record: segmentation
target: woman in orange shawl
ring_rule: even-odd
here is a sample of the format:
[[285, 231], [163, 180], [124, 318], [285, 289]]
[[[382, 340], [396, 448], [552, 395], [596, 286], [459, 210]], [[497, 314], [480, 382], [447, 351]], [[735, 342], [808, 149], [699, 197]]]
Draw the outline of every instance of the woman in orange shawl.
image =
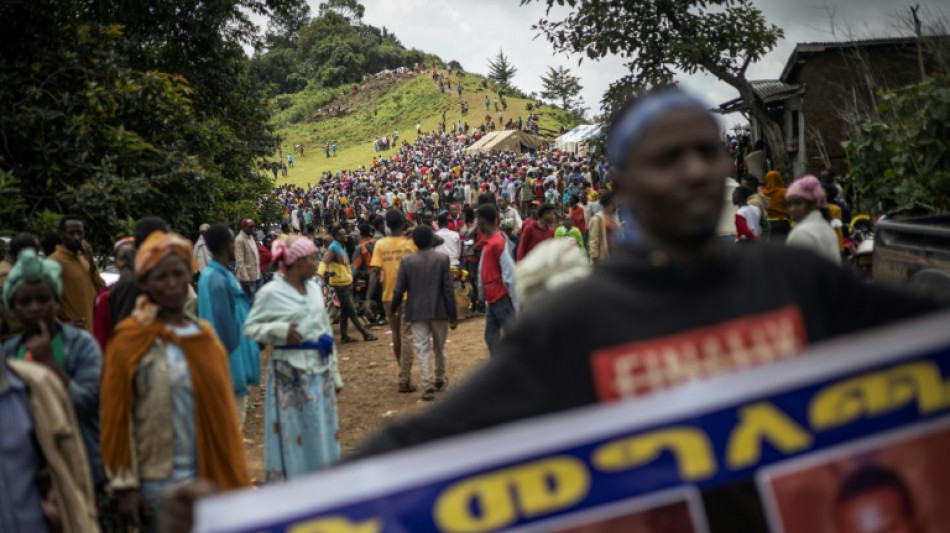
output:
[[162, 515], [160, 494], [164, 488], [199, 478], [210, 480], [222, 491], [250, 484], [228, 367], [228, 355], [209, 325], [186, 316], [184, 309], [193, 270], [191, 243], [179, 235], [159, 231], [150, 235], [137, 251], [135, 258], [135, 275], [143, 292], [132, 315], [118, 324], [108, 345], [100, 389], [101, 450], [112, 488], [118, 492], [121, 510], [133, 524], [154, 526], [155, 517]]
[[787, 191], [780, 173], [774, 170], [766, 173], [764, 178], [765, 184], [762, 188], [761, 192], [770, 199], [769, 205], [767, 209], [767, 217], [771, 225], [770, 238], [772, 242], [784, 243], [790, 230], [789, 215], [786, 206], [785, 196]]

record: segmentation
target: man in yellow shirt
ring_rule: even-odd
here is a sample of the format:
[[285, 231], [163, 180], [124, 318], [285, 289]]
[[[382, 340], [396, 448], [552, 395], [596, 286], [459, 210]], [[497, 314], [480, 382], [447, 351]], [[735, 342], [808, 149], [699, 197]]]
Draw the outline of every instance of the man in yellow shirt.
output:
[[392, 335], [394, 354], [399, 365], [399, 393], [410, 393], [416, 390], [411, 381], [411, 373], [414, 356], [411, 329], [410, 324], [404, 320], [404, 306], [394, 313], [390, 310], [400, 262], [404, 256], [417, 252], [417, 248], [410, 238], [404, 235], [406, 221], [401, 211], [391, 209], [385, 214], [386, 224], [392, 236], [381, 238], [375, 245], [370, 265], [371, 269], [366, 298], [365, 312], [371, 315], [371, 304], [382, 274], [382, 297], [383, 305]]
[[341, 314], [339, 323], [340, 327], [341, 343], [345, 344], [353, 341], [348, 334], [348, 325], [351, 321], [366, 341], [378, 340], [376, 336], [372, 334], [361, 324], [353, 293], [353, 278], [348, 257], [343, 247], [347, 237], [345, 226], [339, 225], [332, 230], [333, 241], [329, 246], [318, 267], [318, 275], [325, 276], [329, 270], [329, 283], [334, 289], [340, 303]]

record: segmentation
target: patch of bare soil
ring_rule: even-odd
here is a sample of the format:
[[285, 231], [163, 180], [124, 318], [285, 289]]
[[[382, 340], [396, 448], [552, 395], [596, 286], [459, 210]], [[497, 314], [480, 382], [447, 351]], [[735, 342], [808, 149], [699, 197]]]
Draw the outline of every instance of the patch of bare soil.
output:
[[[351, 452], [372, 433], [397, 418], [421, 411], [439, 401], [441, 395], [437, 395], [436, 402], [422, 402], [421, 389], [413, 394], [398, 394], [398, 368], [392, 347], [392, 337], [387, 326], [380, 326], [371, 330], [380, 340], [369, 342], [358, 342], [340, 346], [339, 352], [341, 373], [344, 381], [344, 389], [337, 399], [341, 427], [339, 435], [344, 456]], [[449, 332], [446, 348], [446, 368], [452, 390], [475, 369], [487, 361], [488, 353], [484, 338], [484, 318], [475, 318], [461, 321], [457, 329]], [[254, 387], [247, 401], [248, 410], [244, 431], [245, 441], [251, 476], [262, 482], [264, 478], [264, 433], [263, 388]], [[413, 366], [413, 382], [418, 386], [421, 382], [418, 360]], [[262, 384], [264, 380], [265, 364], [262, 374]]]

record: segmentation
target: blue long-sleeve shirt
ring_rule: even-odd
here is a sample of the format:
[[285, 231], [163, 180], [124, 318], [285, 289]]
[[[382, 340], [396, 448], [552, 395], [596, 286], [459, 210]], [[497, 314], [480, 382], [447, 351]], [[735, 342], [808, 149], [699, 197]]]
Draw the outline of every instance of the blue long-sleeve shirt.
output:
[[216, 334], [228, 353], [232, 384], [236, 396], [240, 397], [248, 395], [247, 386], [260, 384], [260, 352], [256, 343], [244, 337], [242, 330], [250, 310], [250, 304], [234, 275], [223, 265], [212, 259], [200, 276], [198, 286], [198, 316], [211, 324]]

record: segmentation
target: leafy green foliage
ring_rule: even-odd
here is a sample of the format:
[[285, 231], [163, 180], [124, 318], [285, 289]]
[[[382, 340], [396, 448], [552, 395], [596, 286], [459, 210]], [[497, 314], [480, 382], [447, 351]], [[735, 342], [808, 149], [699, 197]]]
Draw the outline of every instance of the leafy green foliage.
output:
[[[361, 22], [365, 9], [357, 0], [330, 0], [319, 5], [319, 16], [309, 19], [304, 9], [300, 7], [280, 21], [270, 21], [276, 35], [268, 37], [268, 51], [255, 55], [251, 67], [252, 80], [267, 87], [267, 92], [271, 95], [300, 92], [305, 89], [313, 93], [322, 89], [357, 83], [365, 76], [400, 67], [411, 67], [418, 63], [431, 64], [439, 58], [414, 49], [408, 50], [385, 28], [378, 28]], [[302, 0], [285, 0], [292, 3]]]
[[504, 89], [509, 89], [512, 85], [512, 80], [518, 69], [512, 65], [501, 49], [498, 54], [493, 58], [489, 58], [489, 71], [488, 78], [492, 80]]
[[847, 153], [849, 170], [844, 179], [859, 202], [859, 208], [866, 212], [887, 211], [914, 207], [918, 205], [932, 206], [938, 212], [950, 211], [950, 109], [950, 74], [940, 74], [919, 84], [896, 90], [884, 92], [879, 91], [877, 116], [859, 122], [852, 138], [843, 143]]
[[543, 89], [541, 93], [541, 97], [546, 99], [553, 100], [560, 103], [562, 109], [569, 111], [578, 111], [583, 112], [583, 101], [579, 98], [579, 94], [582, 89], [580, 82], [580, 78], [571, 74], [570, 70], [564, 67], [548, 67], [547, 71], [541, 78]]
[[[11, 222], [13, 229], [41, 229], [51, 214], [77, 213], [87, 221], [87, 237], [97, 249], [106, 249], [132, 218], [158, 214], [181, 232], [190, 233], [205, 220], [228, 222], [254, 213], [253, 199], [268, 189], [268, 183], [257, 170], [260, 158], [276, 144], [266, 119], [269, 110], [247, 78], [247, 59], [221, 36], [241, 29], [224, 30], [222, 21], [217, 36], [206, 41], [209, 55], [190, 57], [186, 46], [200, 47], [203, 43], [156, 38], [140, 15], [124, 3], [93, 5], [77, 0], [32, 0], [0, 3], [0, 22], [8, 34], [30, 35], [31, 39], [6, 39], [0, 45], [0, 126], [5, 142], [0, 145], [0, 175], [15, 177], [24, 216]], [[195, 2], [191, 24], [216, 20]], [[147, 21], [163, 29], [182, 27], [196, 31], [187, 23], [157, 19]], [[164, 3], [147, 3], [141, 10], [172, 9]], [[128, 25], [100, 24], [100, 19], [122, 19]], [[181, 17], [183, 13], [173, 10], [160, 14]], [[215, 14], [226, 17], [232, 12], [226, 9]], [[199, 64], [211, 62], [205, 73]], [[174, 67], [171, 75], [160, 66]]]
[[766, 113], [764, 104], [754, 92], [745, 74], [750, 64], [761, 59], [776, 46], [783, 33], [777, 26], [767, 23], [761, 11], [749, 0], [521, 0], [522, 5], [537, 1], [548, 5], [547, 17], [556, 6], [570, 5], [571, 10], [562, 20], [542, 19], [533, 27], [542, 32], [558, 51], [579, 54], [582, 58], [599, 59], [609, 55], [618, 55], [627, 60], [628, 72], [610, 85], [601, 102], [602, 107], [608, 116], [619, 110], [633, 96], [648, 89], [673, 84], [675, 69], [690, 74], [703, 70], [733, 87], [743, 96], [744, 111], [751, 114], [762, 124], [775, 166], [787, 174], [791, 167], [780, 128]]

